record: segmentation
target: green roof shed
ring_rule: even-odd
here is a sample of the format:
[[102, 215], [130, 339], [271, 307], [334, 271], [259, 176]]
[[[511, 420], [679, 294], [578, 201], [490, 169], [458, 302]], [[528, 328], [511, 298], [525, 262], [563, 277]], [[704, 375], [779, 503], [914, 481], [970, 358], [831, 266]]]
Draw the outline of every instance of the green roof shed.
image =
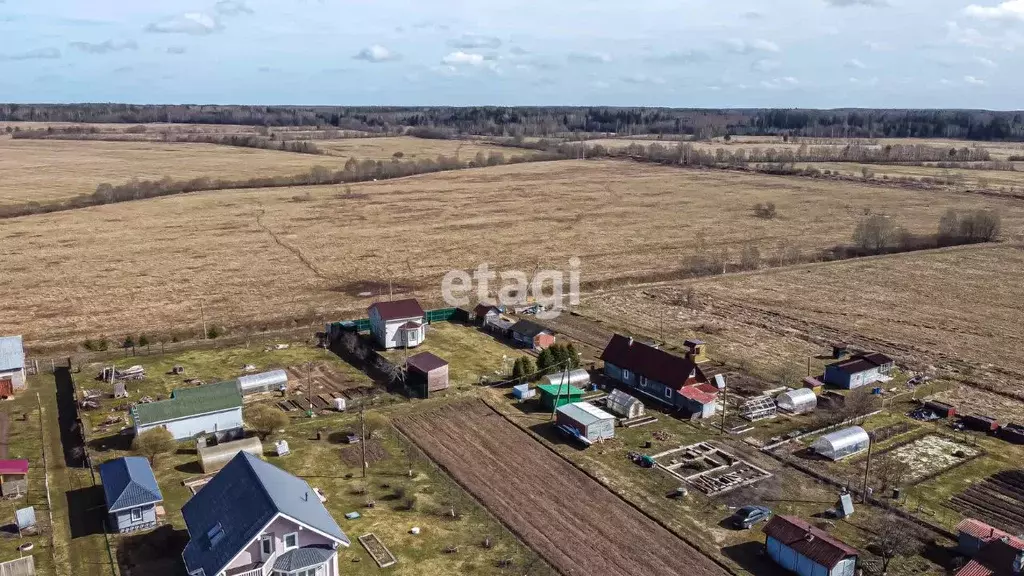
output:
[[536, 387], [539, 392], [541, 405], [549, 410], [553, 410], [558, 407], [568, 404], [579, 402], [582, 400], [583, 390], [570, 385], [541, 385]]

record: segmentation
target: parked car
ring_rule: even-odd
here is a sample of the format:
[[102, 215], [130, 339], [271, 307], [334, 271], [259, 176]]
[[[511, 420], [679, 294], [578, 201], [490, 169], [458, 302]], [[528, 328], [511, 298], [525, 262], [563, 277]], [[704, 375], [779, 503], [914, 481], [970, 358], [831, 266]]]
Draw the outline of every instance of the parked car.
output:
[[736, 511], [730, 519], [730, 523], [737, 529], [749, 529], [759, 522], [765, 521], [772, 515], [772, 511], [768, 508], [761, 506], [746, 506]]

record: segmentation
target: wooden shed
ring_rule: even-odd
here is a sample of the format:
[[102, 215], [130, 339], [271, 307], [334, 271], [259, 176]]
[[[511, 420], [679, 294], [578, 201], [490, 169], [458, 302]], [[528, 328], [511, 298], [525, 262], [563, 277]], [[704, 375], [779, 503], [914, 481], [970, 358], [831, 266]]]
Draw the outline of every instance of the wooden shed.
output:
[[965, 415], [960, 422], [967, 428], [973, 430], [987, 432], [994, 432], [998, 430], [1000, 426], [998, 421], [994, 418], [986, 416], [970, 415]]
[[924, 405], [926, 409], [930, 410], [942, 418], [954, 418], [957, 413], [955, 407], [949, 404], [937, 401], [926, 401]]
[[28, 485], [27, 477], [29, 468], [29, 461], [26, 459], [18, 459], [14, 460], [0, 460], [0, 494], [4, 497], [26, 493]]
[[583, 394], [583, 390], [571, 385], [541, 385], [536, 388], [540, 396], [541, 405], [547, 410], [551, 410], [564, 405], [581, 401]]
[[705, 362], [709, 359], [707, 355], [707, 346], [705, 342], [700, 340], [689, 339], [684, 342], [684, 346], [686, 350], [686, 357], [697, 363]]
[[416, 395], [426, 398], [432, 393], [443, 391], [449, 387], [449, 365], [447, 361], [429, 352], [423, 352], [410, 357], [407, 361], [407, 383]]
[[556, 414], [556, 422], [559, 429], [587, 445], [614, 437], [616, 417], [586, 402], [579, 402], [558, 407]]

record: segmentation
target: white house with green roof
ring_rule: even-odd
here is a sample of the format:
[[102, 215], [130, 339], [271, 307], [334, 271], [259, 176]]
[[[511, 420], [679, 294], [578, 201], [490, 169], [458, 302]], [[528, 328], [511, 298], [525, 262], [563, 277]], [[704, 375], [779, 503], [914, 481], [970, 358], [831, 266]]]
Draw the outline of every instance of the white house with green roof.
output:
[[242, 397], [237, 380], [213, 384], [173, 390], [169, 399], [136, 405], [131, 410], [136, 435], [155, 428], [166, 428], [178, 440], [188, 440], [200, 435], [216, 435], [218, 440], [233, 439], [241, 436], [243, 431]]

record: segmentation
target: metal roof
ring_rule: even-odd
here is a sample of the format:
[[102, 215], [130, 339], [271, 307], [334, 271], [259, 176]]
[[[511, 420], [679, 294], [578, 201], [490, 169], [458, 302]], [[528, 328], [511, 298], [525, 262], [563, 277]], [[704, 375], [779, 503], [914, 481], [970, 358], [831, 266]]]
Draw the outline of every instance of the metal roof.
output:
[[799, 518], [791, 516], [774, 516], [764, 528], [763, 532], [799, 554], [828, 569], [834, 568], [839, 562], [848, 557], [858, 555], [858, 551], [820, 529]]
[[242, 376], [236, 379], [242, 391], [249, 390], [256, 388], [271, 387], [277, 385], [287, 384], [288, 378], [287, 371], [279, 369], [262, 373]]
[[376, 309], [381, 319], [386, 321], [411, 318], [419, 318], [426, 314], [416, 299], [405, 299], [403, 300], [378, 302], [371, 305], [368, 310]]
[[708, 382], [703, 372], [691, 359], [678, 356], [619, 334], [615, 334], [602, 353], [601, 359], [620, 368], [627, 369], [678, 390], [687, 384], [693, 372], [696, 382]]
[[98, 466], [108, 512], [114, 512], [162, 501], [163, 497], [149, 463], [146, 458], [134, 456], [113, 459]]
[[845, 373], [853, 374], [873, 369], [888, 364], [895, 363], [892, 359], [885, 355], [877, 352], [871, 352], [869, 353], [859, 354], [835, 363], [828, 365]]
[[552, 333], [552, 331], [530, 320], [523, 319], [516, 322], [511, 328], [512, 332], [531, 338], [533, 338], [542, 333]]
[[4, 460], [0, 460], [0, 474], [9, 475], [28, 474], [29, 468], [29, 461], [26, 459], [6, 459]]
[[[237, 455], [182, 507], [182, 513], [191, 538], [183, 553], [183, 558], [189, 572], [202, 568], [206, 574], [219, 574], [230, 561], [278, 514], [302, 523], [330, 536], [344, 546], [348, 546], [350, 541], [323, 505], [308, 483], [250, 454], [243, 452]], [[211, 545], [208, 534], [219, 525], [223, 531], [224, 536]]]
[[623, 413], [628, 412], [628, 408], [634, 404], [641, 403], [641, 401], [621, 390], [615, 388], [607, 398], [607, 404], [610, 409]]
[[556, 385], [539, 385], [536, 387], [542, 395], [560, 396], [582, 396], [583, 390], [577, 387], [569, 385]]
[[0, 337], [0, 371], [17, 370], [24, 368], [25, 363], [25, 359], [22, 336], [8, 336]]
[[811, 389], [805, 388], [801, 388], [788, 391], [777, 396], [776, 401], [781, 408], [789, 410], [799, 409], [817, 405], [817, 397]]
[[700, 386], [683, 386], [678, 392], [684, 397], [704, 405], [715, 403], [717, 399], [717, 392], [711, 392], [700, 387]]
[[614, 420], [615, 416], [606, 412], [587, 402], [577, 402], [579, 403], [567, 404], [557, 408], [558, 412], [575, 421], [585, 426], [598, 422], [608, 420]]
[[306, 568], [317, 566], [331, 559], [336, 552], [332, 549], [317, 547], [304, 547], [291, 550], [283, 554], [276, 559], [273, 567], [275, 571], [294, 572]]
[[132, 416], [137, 426], [148, 425], [222, 411], [241, 407], [243, 403], [238, 381], [232, 380], [219, 383], [173, 390], [169, 399], [150, 403], [138, 404], [132, 409]]
[[423, 373], [426, 373], [448, 366], [448, 362], [441, 358], [429, 352], [422, 352], [407, 359], [407, 365]]

